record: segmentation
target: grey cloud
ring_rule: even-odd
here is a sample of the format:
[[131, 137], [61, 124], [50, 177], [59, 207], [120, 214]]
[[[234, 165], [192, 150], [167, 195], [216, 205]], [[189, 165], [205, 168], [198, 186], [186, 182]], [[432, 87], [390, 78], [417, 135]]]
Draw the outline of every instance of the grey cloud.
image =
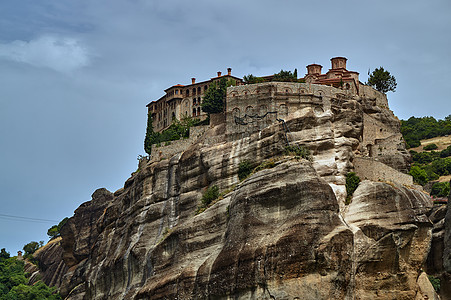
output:
[[38, 67], [46, 67], [61, 72], [70, 72], [89, 65], [90, 61], [90, 57], [89, 52], [85, 46], [81, 44], [81, 42], [74, 38], [45, 35], [29, 41], [16, 40], [10, 43], [0, 44], [0, 57], [15, 61], [32, 65]]

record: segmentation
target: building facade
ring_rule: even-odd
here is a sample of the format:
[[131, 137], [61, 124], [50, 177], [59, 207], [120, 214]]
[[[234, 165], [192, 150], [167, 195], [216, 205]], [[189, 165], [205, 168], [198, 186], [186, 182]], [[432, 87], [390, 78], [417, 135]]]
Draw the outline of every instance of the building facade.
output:
[[[169, 127], [174, 119], [180, 120], [184, 117], [191, 117], [203, 120], [208, 116], [201, 110], [201, 105], [205, 93], [210, 85], [217, 82], [223, 78], [227, 80], [233, 80], [236, 86], [240, 86], [244, 85], [243, 79], [231, 75], [231, 68], [228, 68], [225, 76], [221, 72], [217, 72], [217, 76], [206, 81], [198, 82], [193, 77], [190, 85], [185, 85], [177, 84], [165, 90], [165, 94], [160, 99], [150, 102], [147, 106], [148, 112], [152, 117], [154, 131], [160, 132]], [[299, 79], [300, 83], [311, 84], [326, 85], [341, 89], [347, 94], [351, 94], [358, 95], [360, 87], [359, 76], [359, 72], [349, 71], [346, 68], [347, 59], [343, 57], [335, 57], [331, 59], [331, 67], [326, 74], [321, 74], [322, 66], [317, 64], [311, 64], [307, 66], [307, 73], [304, 78]], [[234, 92], [228, 91], [226, 102], [226, 106], [237, 106], [236, 101], [242, 98], [236, 98], [237, 92], [243, 90], [245, 97], [250, 90], [254, 90], [257, 86], [249, 87], [249, 91], [244, 87], [239, 89]], [[297, 98], [299, 94], [309, 94], [311, 89], [304, 86], [292, 91], [292, 87], [277, 91]], [[264, 113], [269, 109], [270, 102], [259, 106], [258, 113]], [[272, 76], [266, 76], [264, 81], [272, 81]], [[246, 108], [243, 112], [250, 114], [250, 108]], [[284, 105], [280, 111], [288, 109]], [[262, 94], [270, 91], [262, 90]], [[255, 91], [260, 93], [260, 88]], [[253, 114], [258, 111], [252, 111]]]
[[190, 117], [197, 118], [202, 120], [206, 118], [207, 114], [202, 111], [201, 106], [205, 93], [210, 85], [214, 83], [218, 84], [221, 79], [232, 80], [237, 85], [244, 84], [242, 79], [231, 75], [231, 68], [227, 68], [227, 75], [222, 75], [222, 72], [217, 72], [217, 76], [212, 78], [209, 80], [196, 83], [196, 79], [192, 77], [190, 85], [185, 85], [177, 84], [165, 90], [165, 94], [160, 99], [151, 102], [147, 104], [148, 112], [152, 116], [153, 124], [153, 128], [155, 132], [160, 132], [169, 127], [174, 119], [180, 120], [185, 117]]

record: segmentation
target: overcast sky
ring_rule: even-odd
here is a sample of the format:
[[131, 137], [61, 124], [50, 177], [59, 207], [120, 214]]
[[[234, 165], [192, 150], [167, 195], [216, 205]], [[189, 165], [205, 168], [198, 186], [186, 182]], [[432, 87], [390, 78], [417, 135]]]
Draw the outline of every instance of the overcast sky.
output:
[[[89, 200], [96, 188], [105, 187], [111, 191], [117, 190], [137, 167], [137, 156], [142, 153], [146, 122], [146, 104], [163, 96], [163, 90], [174, 84], [189, 84], [191, 76], [204, 81], [231, 67], [233, 75], [241, 77], [246, 74], [269, 75], [279, 71], [297, 68], [299, 76], [306, 73], [305, 66], [312, 63], [322, 64], [324, 72], [330, 68], [330, 58], [341, 55], [348, 58], [348, 70], [360, 72], [360, 81], [366, 82], [368, 70], [382, 66], [396, 77], [398, 84], [397, 92], [388, 94], [390, 107], [400, 119], [427, 115], [442, 119], [451, 113], [449, 88], [451, 80], [451, 4], [450, 0], [434, 1], [274, 1], [263, 0], [247, 1], [226, 1], [76, 0], [1, 0], [0, 8], [0, 248], [6, 247], [12, 255], [30, 241], [48, 240], [46, 233], [48, 228], [68, 216], [82, 203]], [[4, 215], [50, 220], [46, 221], [18, 219]]]

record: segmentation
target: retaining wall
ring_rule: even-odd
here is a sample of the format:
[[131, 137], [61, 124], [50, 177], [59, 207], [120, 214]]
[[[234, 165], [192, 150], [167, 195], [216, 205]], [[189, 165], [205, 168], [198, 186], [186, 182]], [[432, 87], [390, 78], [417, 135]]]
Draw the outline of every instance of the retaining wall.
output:
[[365, 179], [375, 181], [387, 181], [400, 184], [409, 185], [413, 185], [413, 180], [412, 176], [400, 172], [382, 163], [370, 158], [358, 157], [354, 157], [354, 163], [355, 173], [359, 176], [361, 180]]

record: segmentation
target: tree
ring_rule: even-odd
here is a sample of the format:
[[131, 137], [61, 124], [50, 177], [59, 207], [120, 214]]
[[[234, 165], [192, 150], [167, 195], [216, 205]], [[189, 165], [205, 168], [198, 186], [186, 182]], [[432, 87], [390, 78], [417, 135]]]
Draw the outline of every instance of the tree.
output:
[[24, 256], [25, 255], [31, 255], [42, 246], [42, 243], [39, 243], [35, 241], [33, 241], [29, 243], [25, 245], [24, 245], [23, 249], [25, 252]]
[[279, 73], [274, 74], [273, 79], [273, 81], [288, 82], [297, 82], [297, 69], [295, 69], [295, 73], [293, 73], [290, 71], [281, 70]]
[[247, 75], [246, 74], [243, 78], [244, 83], [248, 84], [252, 84], [264, 82], [264, 79], [260, 77], [257, 77], [251, 74]]
[[412, 166], [410, 171], [409, 173], [413, 178], [416, 183], [423, 185], [425, 185], [429, 180], [428, 176], [425, 170], [422, 169], [418, 166]]
[[150, 155], [151, 153], [151, 148], [152, 144], [155, 144], [159, 142], [159, 133], [155, 133], [153, 129], [153, 122], [152, 117], [150, 111], [148, 114], [147, 123], [146, 134], [144, 142], [144, 149], [146, 153]]
[[47, 235], [51, 238], [49, 239], [53, 239], [60, 236], [60, 231], [63, 225], [67, 222], [68, 218], [69, 217], [65, 217], [58, 225], [54, 225], [48, 229]]
[[223, 112], [226, 94], [227, 84], [227, 80], [223, 77], [219, 82], [219, 86], [215, 83], [210, 84], [210, 85], [206, 92], [202, 104], [201, 102], [202, 111], [210, 114]]
[[377, 90], [383, 93], [387, 93], [389, 91], [395, 92], [397, 85], [395, 77], [392, 75], [382, 67], [378, 68], [376, 68], [369, 76], [367, 84], [373, 87]]

